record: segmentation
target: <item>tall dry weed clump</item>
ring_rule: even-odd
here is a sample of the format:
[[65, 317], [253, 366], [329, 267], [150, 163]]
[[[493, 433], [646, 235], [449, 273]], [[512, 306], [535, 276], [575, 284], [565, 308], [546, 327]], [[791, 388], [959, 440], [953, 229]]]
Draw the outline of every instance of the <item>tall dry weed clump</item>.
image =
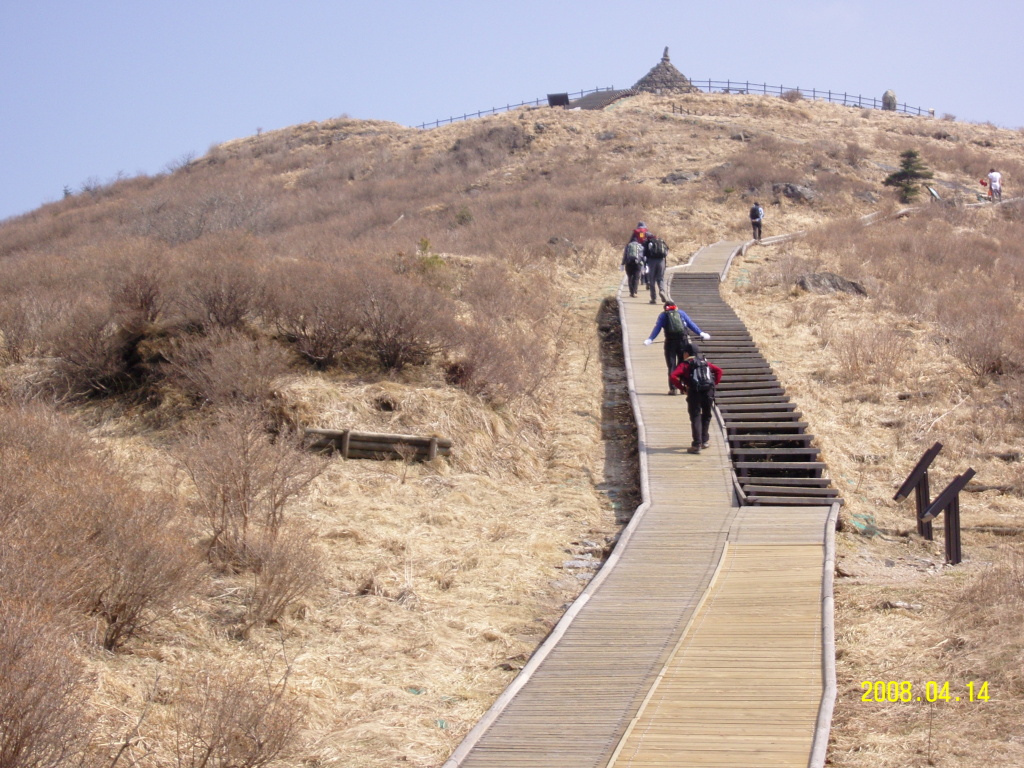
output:
[[[853, 229], [847, 224], [829, 225], [813, 236], [815, 244], [831, 249], [845, 267], [847, 277], [869, 283], [884, 306], [907, 317], [934, 322], [944, 335], [953, 353], [977, 376], [999, 375], [1024, 368], [1024, 344], [1017, 330], [1024, 320], [1014, 287], [1024, 281], [1024, 244], [1022, 223], [1004, 216], [977, 214], [985, 217], [985, 227], [968, 228], [962, 225], [964, 213], [955, 209], [936, 206], [911, 217]], [[842, 227], [839, 235], [832, 231], [836, 226]]]
[[6, 427], [0, 439], [0, 471], [6, 479], [0, 494], [0, 532], [4, 540], [0, 578], [4, 594], [28, 604], [45, 606], [52, 614], [73, 617], [84, 637], [94, 637], [106, 649], [112, 651], [189, 599], [201, 571], [187, 532], [179, 518], [174, 500], [155, 491], [144, 492], [110, 459], [81, 437], [72, 423], [41, 408], [5, 407], [2, 411]]
[[1005, 548], [988, 568], [980, 569], [959, 592], [948, 607], [948, 613], [964, 646], [955, 650], [956, 664], [964, 666], [963, 673], [974, 679], [989, 680], [1001, 699], [1020, 699], [1024, 694], [1024, 588], [1024, 553], [1018, 548]]
[[189, 506], [204, 531], [203, 543], [208, 561], [219, 571], [230, 574], [247, 573], [253, 577], [244, 590], [245, 615], [239, 618], [242, 636], [257, 625], [277, 622], [293, 602], [309, 593], [321, 579], [322, 559], [313, 538], [301, 523], [285, 516], [288, 508], [326, 467], [326, 461], [302, 450], [299, 437], [283, 432], [274, 437], [268, 434], [263, 417], [251, 410], [224, 411], [216, 422], [192, 433], [176, 450], [176, 456], [192, 486]]

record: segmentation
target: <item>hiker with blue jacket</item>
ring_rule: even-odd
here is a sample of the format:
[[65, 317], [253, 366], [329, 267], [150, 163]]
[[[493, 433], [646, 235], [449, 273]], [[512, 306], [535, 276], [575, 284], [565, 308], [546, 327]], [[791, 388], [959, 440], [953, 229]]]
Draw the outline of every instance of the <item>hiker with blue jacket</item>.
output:
[[668, 395], [678, 395], [677, 386], [671, 381], [671, 374], [682, 361], [685, 348], [689, 345], [687, 329], [698, 335], [704, 340], [710, 340], [710, 334], [703, 332], [691, 318], [673, 302], [669, 300], [664, 303], [664, 311], [660, 313], [655, 325], [649, 337], [644, 341], [644, 345], [650, 345], [664, 329], [665, 335], [664, 352], [670, 378]]

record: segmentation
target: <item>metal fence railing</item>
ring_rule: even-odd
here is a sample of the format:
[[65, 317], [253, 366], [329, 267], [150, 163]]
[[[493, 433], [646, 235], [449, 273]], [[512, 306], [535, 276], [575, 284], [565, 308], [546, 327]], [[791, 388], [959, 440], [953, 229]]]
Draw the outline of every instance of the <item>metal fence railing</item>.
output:
[[[809, 89], [798, 86], [771, 85], [754, 83], [748, 81], [708, 80], [691, 80], [692, 85], [704, 92], [711, 93], [770, 95], [781, 97], [790, 92], [798, 92], [805, 98], [813, 100], [823, 100], [852, 107], [883, 109], [882, 99], [829, 90]], [[547, 97], [489, 109], [421, 124], [415, 127], [422, 129], [432, 128], [458, 121], [499, 113], [526, 106], [539, 106], [547, 104]], [[897, 103], [895, 111], [916, 115], [934, 115], [934, 110]], [[579, 99], [586, 95], [599, 92], [615, 90], [614, 87], [598, 88], [569, 93], [569, 99]]]
[[[711, 93], [751, 94], [782, 96], [790, 92], [799, 92], [805, 98], [813, 100], [822, 100], [854, 107], [882, 109], [882, 99], [829, 90], [809, 89], [798, 86], [777, 86], [729, 80], [720, 81], [709, 80], [691, 80], [692, 84], [703, 91]], [[917, 115], [934, 115], [934, 110], [897, 103], [896, 111]]]
[[[539, 99], [501, 106], [472, 113], [468, 113], [461, 116], [438, 120], [418, 125], [417, 128], [422, 129], [432, 128], [459, 121], [499, 113], [526, 106], [539, 106], [547, 103], [549, 99], [545, 97]], [[614, 90], [614, 87], [599, 87], [567, 94], [570, 99], [577, 99], [592, 93]]]

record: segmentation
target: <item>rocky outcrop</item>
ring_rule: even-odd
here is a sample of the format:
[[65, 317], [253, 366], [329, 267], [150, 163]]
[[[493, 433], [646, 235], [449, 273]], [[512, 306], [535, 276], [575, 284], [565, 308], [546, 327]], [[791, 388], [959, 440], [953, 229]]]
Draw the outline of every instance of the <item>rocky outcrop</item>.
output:
[[866, 289], [859, 283], [852, 281], [830, 272], [810, 273], [802, 275], [797, 279], [796, 284], [802, 289], [815, 294], [828, 294], [840, 292], [863, 296], [867, 295]]
[[668, 48], [666, 47], [661, 61], [633, 86], [634, 91], [658, 94], [677, 94], [696, 93], [701, 92], [677, 69], [670, 63]]

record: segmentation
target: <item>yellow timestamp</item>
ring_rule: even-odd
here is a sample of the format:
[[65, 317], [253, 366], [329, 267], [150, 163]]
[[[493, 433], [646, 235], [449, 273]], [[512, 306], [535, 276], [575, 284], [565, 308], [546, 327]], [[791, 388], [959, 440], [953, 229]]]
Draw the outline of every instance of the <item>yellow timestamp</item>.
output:
[[861, 681], [861, 687], [863, 694], [860, 701], [867, 702], [905, 703], [910, 702], [987, 702], [990, 698], [988, 681], [978, 682], [968, 681], [962, 689], [957, 688], [951, 692], [950, 681], [925, 681], [923, 689], [910, 681], [880, 681]]

